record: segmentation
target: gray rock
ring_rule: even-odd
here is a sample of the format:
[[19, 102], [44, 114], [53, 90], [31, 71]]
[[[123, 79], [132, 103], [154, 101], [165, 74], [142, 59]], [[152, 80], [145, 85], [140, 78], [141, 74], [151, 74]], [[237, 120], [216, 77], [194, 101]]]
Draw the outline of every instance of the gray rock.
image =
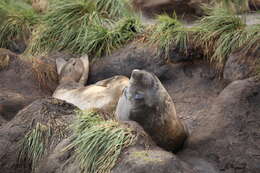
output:
[[235, 53], [230, 55], [225, 65], [223, 75], [224, 79], [230, 82], [232, 82], [236, 80], [240, 80], [248, 78], [249, 76], [253, 74], [254, 70], [254, 62], [255, 58], [253, 57], [247, 57], [239, 53]]
[[[178, 154], [182, 159], [182, 160], [196, 163], [196, 160], [191, 161], [191, 158], [199, 158], [210, 164], [212, 168], [216, 168], [217, 172], [230, 173], [256, 173], [260, 172], [260, 168], [259, 164], [260, 160], [259, 156], [260, 154], [259, 141], [260, 131], [260, 79], [254, 78], [242, 80], [233, 82], [224, 89], [212, 104], [212, 106], [207, 116], [200, 120], [200, 125], [195, 128], [189, 139], [183, 152]], [[201, 169], [207, 170], [207, 167], [202, 165]]]

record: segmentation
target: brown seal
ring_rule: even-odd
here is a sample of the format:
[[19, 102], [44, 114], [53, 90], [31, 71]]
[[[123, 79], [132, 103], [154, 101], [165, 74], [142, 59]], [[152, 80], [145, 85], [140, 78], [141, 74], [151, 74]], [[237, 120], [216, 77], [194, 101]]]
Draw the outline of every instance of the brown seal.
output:
[[119, 100], [116, 110], [116, 116], [119, 121], [124, 121], [133, 120], [139, 123], [144, 129], [152, 138], [159, 146], [169, 151], [175, 151], [179, 149], [183, 144], [187, 136], [184, 126], [178, 117], [177, 118], [175, 107], [172, 99], [157, 77], [153, 74], [142, 70], [133, 70], [130, 81], [128, 87], [124, 91], [122, 95]]

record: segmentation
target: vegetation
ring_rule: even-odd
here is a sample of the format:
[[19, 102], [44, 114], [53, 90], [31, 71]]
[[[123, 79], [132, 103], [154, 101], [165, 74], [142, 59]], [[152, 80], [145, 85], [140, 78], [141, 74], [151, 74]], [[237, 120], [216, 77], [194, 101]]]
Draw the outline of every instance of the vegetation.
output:
[[[132, 39], [141, 29], [140, 21], [135, 16], [128, 16], [128, 12], [127, 3], [122, 3], [125, 1], [119, 0], [112, 0], [106, 1], [102, 0], [94, 1], [87, 1], [83, 0], [73, 1], [64, 0], [55, 2], [47, 14], [43, 18], [43, 22], [36, 30], [30, 44], [29, 51], [33, 54], [38, 54], [44, 52], [49, 52], [53, 50], [62, 50], [66, 49], [74, 53], [79, 54], [87, 53], [96, 57], [101, 57], [99, 56], [110, 54], [113, 49], [117, 48], [127, 41]], [[120, 18], [124, 18], [118, 22], [114, 22]], [[109, 7], [113, 6], [113, 8]]]
[[221, 70], [230, 54], [241, 49], [241, 53], [247, 54], [250, 53], [252, 54], [257, 51], [260, 47], [260, 25], [253, 25], [247, 26], [245, 20], [227, 9], [223, 8], [207, 8], [207, 15], [200, 20], [197, 25], [189, 28], [182, 25], [180, 21], [177, 20], [176, 16], [171, 17], [167, 15], [161, 15], [157, 17], [157, 24], [153, 26], [152, 30], [153, 30], [152, 34], [149, 37], [149, 43], [157, 45], [159, 50], [163, 52], [164, 58], [169, 58], [169, 54], [172, 49], [183, 52], [187, 54], [187, 50], [189, 47], [193, 47], [201, 50], [208, 59], [213, 63]]
[[20, 160], [25, 159], [30, 162], [32, 163], [32, 168], [33, 172], [35, 172], [37, 167], [37, 165], [43, 156], [46, 152], [47, 146], [49, 142], [51, 136], [50, 129], [46, 126], [40, 123], [37, 123], [36, 127], [34, 129], [27, 133], [25, 137], [22, 142], [22, 148], [19, 155], [20, 159]]
[[222, 66], [226, 60], [230, 53], [234, 51], [243, 45], [247, 40], [247, 34], [245, 31], [246, 24], [242, 21], [240, 17], [236, 16], [229, 12], [225, 9], [220, 8], [216, 8], [211, 10], [209, 14], [201, 20], [197, 29], [198, 32], [197, 36], [198, 44], [204, 48], [204, 53], [210, 58], [211, 62], [215, 62], [219, 65]]
[[9, 55], [3, 55], [1, 56], [0, 57], [0, 70], [4, 69], [5, 68], [9, 65], [10, 61], [9, 63], [10, 59]]
[[75, 156], [83, 172], [90, 173], [94, 173], [98, 172], [101, 173], [105, 173], [109, 172], [114, 166], [122, 150], [128, 146], [132, 145], [136, 139], [135, 135], [131, 129], [124, 126], [118, 122], [112, 120], [104, 121], [97, 112], [90, 111], [88, 112], [78, 112], [78, 118], [72, 126], [74, 130], [74, 138], [71, 143], [67, 148], [68, 149], [75, 148], [76, 152]]
[[30, 163], [31, 164], [32, 172], [36, 172], [39, 163], [45, 154], [47, 154], [53, 144], [58, 144], [62, 139], [66, 137], [67, 130], [67, 124], [61, 120], [55, 119], [53, 117], [48, 119], [47, 123], [43, 123], [37, 122], [34, 128], [30, 129], [23, 139], [19, 142], [21, 142], [21, 147], [19, 151], [19, 160], [22, 161], [26, 161], [26, 163]]
[[249, 10], [249, 0], [218, 0], [215, 2], [217, 2], [220, 8], [224, 8], [232, 11], [238, 13], [244, 12]]
[[17, 1], [11, 0], [9, 1], [0, 1], [0, 12], [2, 23], [0, 21], [0, 47], [5, 48], [7, 48], [15, 41], [26, 43], [29, 38], [34, 25], [38, 22], [38, 17], [36, 13], [35, 13], [30, 5], [22, 1]]
[[247, 26], [242, 18], [231, 13], [226, 9], [219, 8], [215, 8], [210, 11], [209, 15], [202, 18], [197, 29], [196, 38], [198, 46], [199, 44], [203, 49], [205, 54], [210, 60], [212, 62], [216, 63], [218, 67], [222, 68], [226, 61], [229, 55], [233, 52], [243, 48], [243, 53], [248, 53], [248, 51], [256, 51], [259, 46], [259, 35], [260, 31], [258, 25]]
[[172, 47], [176, 47], [179, 51], [186, 52], [187, 52], [188, 43], [189, 39], [189, 33], [190, 29], [184, 27], [180, 21], [178, 21], [176, 16], [172, 17], [171, 17], [167, 15], [158, 15], [157, 20], [158, 24], [154, 25], [152, 34], [151, 35], [149, 40], [150, 44], [154, 44], [158, 45], [159, 49], [158, 50], [163, 52], [166, 59], [169, 58], [169, 52]]

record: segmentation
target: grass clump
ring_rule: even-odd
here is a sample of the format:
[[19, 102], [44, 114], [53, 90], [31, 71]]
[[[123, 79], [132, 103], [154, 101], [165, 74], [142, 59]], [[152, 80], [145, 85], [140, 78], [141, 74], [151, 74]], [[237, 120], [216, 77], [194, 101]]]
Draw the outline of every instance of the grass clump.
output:
[[1, 19], [2, 21], [0, 27], [0, 47], [4, 48], [8, 48], [17, 41], [26, 44], [29, 38], [32, 31], [33, 27], [38, 21], [38, 16], [34, 11], [30, 5], [22, 1], [15, 1], [11, 0], [9, 1], [1, 1], [0, 4], [0, 9]]
[[152, 33], [149, 40], [149, 43], [152, 44], [158, 45], [159, 49], [159, 52], [162, 51], [165, 57], [164, 58], [168, 59], [170, 50], [172, 47], [176, 47], [177, 51], [181, 51], [182, 52], [187, 53], [188, 44], [189, 40], [189, 33], [190, 29], [189, 28], [185, 28], [180, 21], [178, 21], [176, 15], [175, 17], [171, 17], [167, 15], [159, 15], [157, 18], [158, 24], [155, 25]]
[[129, 5], [130, 2], [127, 0], [94, 0], [97, 11], [102, 13], [108, 16], [109, 18], [120, 17], [125, 15], [131, 7]]
[[244, 12], [249, 11], [249, 0], [218, 0], [216, 1], [220, 8], [224, 8], [234, 12], [236, 13], [240, 13]]
[[53, 145], [57, 145], [61, 140], [67, 136], [67, 124], [61, 120], [56, 119], [54, 118], [50, 118], [46, 123], [42, 122], [37, 122], [35, 126], [27, 132], [27, 133], [24, 138], [20, 141], [21, 147], [19, 151], [19, 155], [18, 157], [19, 161], [26, 161], [26, 163], [30, 163], [32, 170], [32, 172], [36, 172], [38, 165], [39, 161], [49, 152]]
[[[102, 0], [92, 1], [79, 0], [75, 1], [64, 0], [53, 3], [50, 9], [43, 18], [43, 23], [36, 30], [30, 44], [28, 51], [33, 54], [39, 54], [43, 52], [49, 52], [53, 50], [68, 50], [73, 53], [78, 54], [88, 54], [97, 57], [104, 55], [110, 54], [113, 49], [118, 47], [125, 42], [132, 38], [137, 33], [139, 25], [138, 19], [134, 17], [128, 17], [125, 11], [128, 11], [127, 2], [123, 0], [110, 0], [106, 1]], [[124, 25], [132, 25], [124, 28], [118, 23], [123, 23], [125, 22], [129, 22]], [[121, 20], [118, 18], [124, 18]], [[109, 7], [113, 6], [113, 8]]]
[[0, 70], [4, 69], [5, 68], [9, 65], [10, 61], [10, 59], [9, 55], [0, 55]]
[[74, 138], [71, 143], [67, 148], [75, 148], [75, 156], [83, 172], [90, 173], [94, 173], [98, 172], [101, 173], [105, 173], [109, 172], [114, 166], [122, 150], [127, 147], [133, 144], [136, 139], [136, 135], [133, 134], [133, 130], [129, 128], [125, 127], [117, 122], [112, 120], [104, 121], [97, 112], [90, 111], [88, 112], [78, 114], [78, 119], [74, 122], [73, 126], [74, 130]]
[[260, 24], [254, 24], [256, 25], [251, 25], [246, 27], [247, 37], [247, 43], [243, 46], [244, 48], [242, 49], [244, 53], [249, 54], [249, 53], [253, 54], [257, 54], [257, 50], [258, 52], [260, 49]]
[[225, 9], [219, 8], [214, 8], [208, 15], [201, 20], [197, 29], [197, 36], [195, 39], [198, 45], [202, 47], [205, 55], [210, 59], [210, 61], [215, 63], [222, 68], [228, 57], [232, 52], [236, 50], [242, 46], [246, 43], [248, 39], [248, 35], [245, 30], [246, 26], [245, 22], [239, 17], [234, 15]]
[[19, 160], [24, 159], [32, 163], [32, 171], [35, 172], [37, 167], [37, 165], [43, 156], [46, 152], [47, 146], [50, 141], [51, 136], [51, 132], [49, 128], [47, 126], [40, 123], [37, 123], [36, 127], [29, 132], [27, 133], [22, 142], [22, 150], [20, 151], [19, 158], [20, 156]]

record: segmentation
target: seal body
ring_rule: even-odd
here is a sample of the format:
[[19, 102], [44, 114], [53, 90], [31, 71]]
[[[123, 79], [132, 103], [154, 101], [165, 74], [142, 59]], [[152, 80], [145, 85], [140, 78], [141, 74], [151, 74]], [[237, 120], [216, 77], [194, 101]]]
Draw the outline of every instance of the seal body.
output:
[[157, 77], [153, 74], [142, 70], [133, 70], [129, 84], [124, 90], [122, 95], [119, 100], [116, 110], [116, 116], [119, 121], [127, 121], [132, 120], [138, 122], [159, 146], [169, 151], [177, 151], [183, 144], [187, 136], [184, 126], [178, 117], [177, 118], [175, 107], [172, 99]]
[[113, 113], [115, 111], [117, 103], [123, 91], [123, 90], [127, 85], [129, 81], [128, 77], [122, 76], [114, 76], [114, 77], [100, 81], [94, 84], [87, 86], [82, 86], [74, 83], [70, 83], [64, 84], [58, 87], [55, 92], [54, 91], [53, 97], [63, 100], [73, 104], [83, 110], [93, 109], [91, 108], [101, 109], [107, 112]]
[[128, 85], [129, 79], [124, 76], [115, 76], [98, 82], [92, 85], [84, 86], [88, 79], [89, 69], [89, 63], [88, 56], [86, 55], [79, 58], [73, 59], [72, 57], [69, 61], [63, 60], [65, 59], [60, 58], [56, 60], [57, 70], [59, 77], [59, 84], [54, 93], [52, 97], [67, 101], [69, 103], [71, 103], [83, 110], [92, 109], [101, 109], [107, 112], [114, 112], [116, 108], [117, 103], [122, 93], [124, 88]]

